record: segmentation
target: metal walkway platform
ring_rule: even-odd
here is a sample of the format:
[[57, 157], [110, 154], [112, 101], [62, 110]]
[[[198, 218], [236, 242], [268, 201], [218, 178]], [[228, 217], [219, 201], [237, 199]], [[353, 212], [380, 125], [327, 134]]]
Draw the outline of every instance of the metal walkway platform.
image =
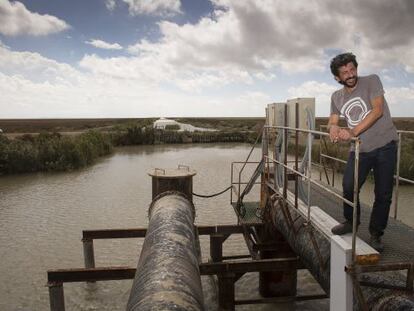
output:
[[[408, 262], [414, 262], [414, 229], [399, 221], [393, 218], [389, 218], [388, 225], [382, 239], [385, 247], [383, 252], [381, 254], [380, 263], [387, 263], [407, 261]], [[317, 206], [331, 216], [340, 222], [344, 220], [343, 215], [342, 201], [331, 194], [328, 193], [321, 190], [316, 186], [312, 186], [311, 193], [311, 206]], [[361, 223], [358, 230], [358, 237], [368, 243], [370, 236], [368, 229], [371, 211], [371, 208], [361, 203]]]
[[[239, 223], [242, 225], [258, 225], [262, 224], [262, 220], [259, 216], [261, 215], [257, 212], [259, 211], [260, 213], [259, 206], [259, 202], [243, 202], [243, 206], [242, 209], [244, 209], [244, 214], [242, 211], [242, 216], [239, 216]], [[237, 216], [238, 214], [236, 206], [236, 202], [235, 201], [232, 205], [236, 213]]]

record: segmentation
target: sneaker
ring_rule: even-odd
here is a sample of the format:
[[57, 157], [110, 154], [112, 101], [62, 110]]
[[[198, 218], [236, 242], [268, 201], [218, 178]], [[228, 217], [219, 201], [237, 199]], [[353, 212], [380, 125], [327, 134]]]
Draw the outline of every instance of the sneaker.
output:
[[350, 221], [346, 221], [342, 223], [333, 227], [331, 230], [331, 232], [335, 235], [343, 235], [347, 233], [352, 233], [353, 229], [353, 225]]
[[371, 236], [370, 240], [369, 245], [379, 252], [381, 253], [384, 249], [384, 246], [381, 240], [381, 237], [377, 235], [371, 235]]

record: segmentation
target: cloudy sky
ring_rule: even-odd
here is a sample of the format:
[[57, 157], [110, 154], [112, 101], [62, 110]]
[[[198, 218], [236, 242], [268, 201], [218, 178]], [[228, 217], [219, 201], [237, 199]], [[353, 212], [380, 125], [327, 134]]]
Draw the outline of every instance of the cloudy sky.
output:
[[18, 1], [0, 0], [0, 118], [137, 117], [164, 116], [263, 116], [266, 104], [296, 97], [316, 97], [316, 116], [329, 115], [330, 94], [339, 87], [329, 72], [329, 60], [340, 52], [351, 51], [358, 56], [360, 74], [378, 73], [383, 82], [392, 116], [414, 116], [414, 0], [341, 0], [140, 0], [28, 0]]

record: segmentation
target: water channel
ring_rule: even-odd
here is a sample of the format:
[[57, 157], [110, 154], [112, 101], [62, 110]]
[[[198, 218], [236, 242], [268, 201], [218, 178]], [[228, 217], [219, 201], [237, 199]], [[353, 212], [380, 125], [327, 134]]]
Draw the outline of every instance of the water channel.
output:
[[[0, 310], [49, 310], [49, 299], [46, 284], [46, 271], [50, 269], [83, 267], [81, 232], [85, 229], [124, 228], [145, 227], [147, 223], [147, 211], [151, 198], [151, 180], [147, 173], [151, 168], [173, 168], [180, 164], [187, 165], [198, 172], [194, 179], [194, 193], [209, 194], [225, 189], [230, 183], [230, 166], [232, 161], [243, 161], [250, 150], [250, 144], [204, 144], [199, 145], [146, 146], [120, 148], [112, 155], [102, 159], [93, 166], [73, 172], [28, 174], [0, 177]], [[101, 282], [93, 284], [76, 283], [64, 285], [66, 310], [125, 310], [132, 282], [128, 280]], [[136, 266], [143, 239], [125, 239], [121, 240], [95, 240], [96, 266]], [[236, 224], [234, 213], [229, 204], [229, 192], [224, 195], [210, 199], [194, 199], [197, 210], [197, 225]], [[254, 306], [238, 306], [236, 310], [328, 310], [329, 304], [327, 300], [307, 302]], [[402, 186], [400, 190], [399, 215], [409, 225], [414, 226], [414, 213], [409, 203], [414, 197], [412, 188]], [[242, 298], [254, 297], [257, 286], [257, 276], [248, 273], [237, 282], [236, 291]], [[233, 236], [224, 245], [225, 255], [247, 254], [242, 237]], [[307, 273], [300, 272], [298, 281], [299, 293], [308, 294], [318, 291], [318, 287]], [[208, 256], [208, 238], [201, 237], [204, 261]], [[372, 197], [372, 185], [366, 185], [366, 200]], [[214, 310], [214, 305], [209, 303], [212, 297], [207, 297], [208, 310]], [[261, 154], [255, 153], [252, 158], [259, 159]], [[246, 176], [254, 169], [250, 167]]]

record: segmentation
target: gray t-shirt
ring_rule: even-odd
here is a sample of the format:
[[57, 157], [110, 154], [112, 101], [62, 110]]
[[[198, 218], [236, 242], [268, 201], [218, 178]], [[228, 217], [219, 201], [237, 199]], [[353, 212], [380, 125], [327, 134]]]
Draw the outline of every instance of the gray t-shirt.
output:
[[[368, 114], [372, 109], [371, 101], [375, 98], [384, 94], [382, 83], [377, 75], [359, 76], [356, 88], [350, 93], [343, 88], [333, 93], [331, 99], [331, 114], [337, 114], [345, 117], [349, 128], [353, 128], [361, 122]], [[383, 146], [393, 140], [398, 141], [398, 135], [395, 127], [392, 121], [388, 105], [384, 97], [383, 115], [369, 128], [358, 136], [361, 139], [360, 152], [368, 152]]]

